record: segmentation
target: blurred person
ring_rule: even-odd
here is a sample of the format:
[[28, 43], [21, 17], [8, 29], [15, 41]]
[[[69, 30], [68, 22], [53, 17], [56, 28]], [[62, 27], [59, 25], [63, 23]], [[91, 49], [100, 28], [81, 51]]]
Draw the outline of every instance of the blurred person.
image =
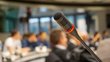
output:
[[[96, 62], [95, 58], [92, 57], [92, 55], [82, 45], [81, 42], [75, 36], [70, 35], [71, 39], [73, 40], [76, 41], [77, 45], [74, 47], [72, 44], [75, 44], [71, 42], [71, 40], [70, 41], [68, 45], [68, 49], [69, 51], [72, 51], [72, 55], [76, 55], [74, 56], [77, 61], [77, 62]], [[81, 32], [81, 31], [77, 30], [79, 35], [86, 44], [87, 46], [90, 47], [90, 42], [88, 41], [89, 40], [89, 37], [88, 34], [86, 32]], [[71, 44], [70, 44], [71, 43]]]
[[[86, 32], [82, 32], [78, 30], [77, 31], [79, 35], [82, 39], [84, 41], [85, 41], [86, 44], [89, 45], [88, 40], [88, 34]], [[70, 40], [73, 44], [77, 46], [81, 46], [81, 44], [79, 40], [74, 36], [70, 35]]]
[[90, 46], [90, 43], [88, 33], [82, 32], [82, 38], [84, 42], [85, 42], [87, 46]]
[[[70, 53], [67, 49], [67, 38], [65, 33], [61, 30], [55, 30], [51, 32], [50, 36], [50, 40], [52, 48], [52, 53], [50, 53], [50, 55], [46, 58], [46, 62], [72, 62], [72, 57]], [[74, 59], [74, 58], [73, 57], [73, 59]]]
[[75, 45], [76, 46], [80, 46], [80, 42], [79, 39], [78, 41], [76, 37], [75, 39], [75, 37], [70, 35], [70, 37], [69, 41]]
[[46, 46], [48, 49], [50, 46], [50, 45], [48, 41], [47, 40], [47, 36], [46, 32], [40, 32], [39, 34], [38, 41], [38, 45], [41, 46]]
[[93, 42], [99, 42], [101, 39], [101, 34], [98, 32], [96, 32], [94, 33]]
[[17, 53], [21, 53], [21, 40], [22, 36], [21, 36], [20, 32], [14, 30], [14, 31], [11, 32], [11, 36], [6, 39], [4, 46], [4, 52], [3, 50], [4, 54], [9, 55], [15, 55]]
[[[79, 40], [74, 36], [66, 34], [69, 36], [69, 41], [75, 45], [76, 46], [80, 46], [81, 44]], [[82, 34], [77, 28], [77, 31], [80, 37], [82, 38]]]
[[99, 43], [101, 39], [101, 34], [99, 32], [95, 32], [93, 38], [91, 45], [91, 47], [94, 47], [94, 50], [98, 50], [97, 49], [99, 45]]
[[39, 34], [36, 34], [36, 38], [40, 37], [39, 36]]
[[[34, 48], [38, 46], [37, 41], [36, 35], [33, 33], [29, 33], [29, 35], [28, 33], [26, 37], [22, 42], [22, 49], [23, 53], [27, 53], [31, 51], [34, 51], [36, 49]], [[26, 40], [26, 38], [27, 38], [27, 39]]]
[[[79, 53], [79, 50], [77, 49], [78, 51], [73, 51], [77, 48], [76, 47], [72, 46], [72, 43], [68, 43], [68, 40], [66, 35], [65, 32], [64, 32], [61, 30], [55, 30], [51, 32], [50, 36], [50, 40], [52, 48], [52, 53], [51, 51], [49, 55], [46, 59], [46, 62], [96, 62], [96, 60], [91, 56], [89, 52], [87, 52], [87, 50], [83, 49], [85, 50], [81, 50]], [[71, 48], [71, 50], [68, 49]]]
[[[76, 55], [76, 58], [74, 58], [80, 61], [78, 62], [96, 62], [96, 61], [88, 51], [84, 48], [80, 42], [75, 36], [69, 35], [71, 40], [68, 42], [68, 50], [74, 52], [71, 54]], [[90, 46], [90, 42], [88, 41], [89, 39], [88, 34], [85, 32], [81, 32], [77, 30], [79, 35], [89, 48]], [[74, 43], [75, 42], [77, 43]], [[74, 44], [75, 44], [75, 45], [74, 46]]]
[[21, 40], [28, 39], [28, 35], [30, 34], [26, 33], [23, 35], [23, 39]]
[[76, 43], [73, 39], [72, 36], [66, 33], [68, 43], [68, 47], [67, 47], [69, 51], [70, 49], [70, 51], [77, 47]]
[[107, 30], [104, 30], [102, 33], [102, 39], [104, 39], [109, 38], [109, 34]]

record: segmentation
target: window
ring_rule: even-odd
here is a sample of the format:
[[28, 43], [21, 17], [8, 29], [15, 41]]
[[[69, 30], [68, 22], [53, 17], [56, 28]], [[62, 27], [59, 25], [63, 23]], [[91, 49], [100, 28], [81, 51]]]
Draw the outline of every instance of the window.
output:
[[37, 34], [39, 33], [39, 19], [37, 18], [30, 18], [29, 21], [29, 28], [30, 32]]
[[40, 23], [41, 27], [41, 31], [43, 31], [49, 33], [50, 29], [50, 17], [42, 17], [41, 19], [40, 17], [40, 21], [41, 25]]
[[85, 17], [85, 15], [77, 15], [76, 18], [77, 22], [77, 26], [80, 31], [87, 32], [87, 27]]
[[67, 16], [67, 18], [73, 25], [74, 23], [74, 16]]
[[50, 18], [52, 19], [52, 29], [56, 29], [60, 28], [59, 24], [52, 18], [54, 17]]
[[17, 25], [15, 20], [13, 19], [6, 19], [8, 20], [4, 20], [3, 28], [4, 32], [10, 32], [14, 30], [15, 30]]
[[22, 34], [24, 34], [24, 24], [22, 22], [18, 22], [19, 25], [18, 26], [19, 32]]

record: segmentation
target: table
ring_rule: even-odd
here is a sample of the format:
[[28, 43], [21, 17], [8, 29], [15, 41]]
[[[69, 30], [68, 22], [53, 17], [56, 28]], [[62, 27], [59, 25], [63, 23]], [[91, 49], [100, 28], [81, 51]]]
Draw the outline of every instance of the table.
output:
[[42, 53], [32, 52], [30, 53], [26, 56], [20, 58], [12, 62], [35, 62], [33, 61], [38, 62], [42, 62], [40, 61], [45, 62], [45, 56], [46, 58], [49, 54], [49, 52]]

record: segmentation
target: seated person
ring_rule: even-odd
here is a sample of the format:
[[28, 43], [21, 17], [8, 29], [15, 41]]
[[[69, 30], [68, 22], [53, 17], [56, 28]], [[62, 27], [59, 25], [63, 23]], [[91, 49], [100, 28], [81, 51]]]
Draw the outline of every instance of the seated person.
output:
[[74, 61], [74, 57], [72, 57], [71, 53], [69, 51], [68, 49], [67, 51], [68, 44], [66, 43], [68, 43], [66, 35], [62, 30], [55, 30], [51, 32], [50, 37], [50, 42], [52, 46], [52, 51], [46, 59], [46, 62], [74, 62], [73, 59]]
[[102, 39], [110, 38], [109, 37], [109, 32], [106, 30], [105, 29], [102, 33]]
[[27, 35], [27, 39], [25, 38], [22, 42], [22, 49], [24, 53], [27, 53], [36, 49], [35, 48], [37, 45], [38, 47], [36, 35], [32, 33], [30, 33]]
[[46, 32], [40, 32], [38, 40], [38, 45], [41, 46], [46, 46], [48, 49], [50, 47], [49, 42], [47, 40], [47, 36]]
[[26, 33], [23, 35], [23, 39], [22, 40], [28, 39], [28, 35], [30, 34]]
[[61, 30], [55, 30], [51, 32], [50, 37], [50, 41], [52, 48], [52, 53], [51, 51], [48, 57], [46, 57], [46, 62], [97, 62], [89, 53], [88, 51], [84, 49], [85, 50], [81, 50], [81, 52], [79, 52], [80, 48], [77, 52], [77, 49], [76, 51], [72, 51], [77, 48], [76, 47], [75, 48], [73, 44], [73, 47], [71, 42], [68, 43], [68, 41], [65, 33]]
[[101, 39], [101, 34], [99, 32], [95, 32], [91, 43], [90, 46], [91, 47], [93, 47], [93, 50], [97, 50]]
[[[6, 39], [4, 46], [4, 54], [13, 55], [16, 53], [21, 53], [21, 34], [17, 31], [12, 31], [11, 34], [11, 36]], [[5, 53], [6, 52], [8, 53]]]

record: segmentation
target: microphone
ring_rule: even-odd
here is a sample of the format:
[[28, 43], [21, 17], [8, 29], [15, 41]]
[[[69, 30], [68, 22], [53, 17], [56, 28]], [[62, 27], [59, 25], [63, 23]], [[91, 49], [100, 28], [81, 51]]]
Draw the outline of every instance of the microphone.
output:
[[85, 43], [80, 37], [77, 32], [74, 25], [70, 23], [64, 15], [63, 13], [59, 12], [54, 15], [54, 20], [65, 30], [70, 34], [76, 37], [81, 43], [84, 48], [98, 61], [96, 62], [102, 62], [96, 55]]

